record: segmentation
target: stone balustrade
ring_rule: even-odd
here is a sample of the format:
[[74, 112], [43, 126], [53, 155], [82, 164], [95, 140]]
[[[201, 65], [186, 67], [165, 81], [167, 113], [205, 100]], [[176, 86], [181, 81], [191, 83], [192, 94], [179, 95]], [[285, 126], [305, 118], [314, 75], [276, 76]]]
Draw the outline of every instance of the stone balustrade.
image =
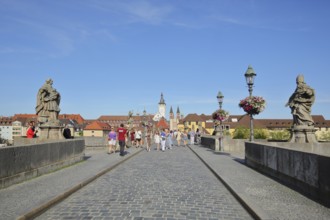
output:
[[309, 144], [287, 143], [264, 143], [246, 142], [245, 147], [245, 160], [247, 165], [263, 173], [271, 176], [288, 185], [294, 189], [320, 202], [330, 208], [330, 177], [329, 173], [330, 167], [330, 144], [323, 144], [317, 143]]
[[21, 140], [23, 142], [36, 142], [19, 146], [5, 147], [0, 148], [0, 189], [41, 175], [75, 163], [84, 159], [85, 144], [84, 139], [74, 139], [53, 141], [49, 142], [37, 143], [38, 142], [37, 138]]

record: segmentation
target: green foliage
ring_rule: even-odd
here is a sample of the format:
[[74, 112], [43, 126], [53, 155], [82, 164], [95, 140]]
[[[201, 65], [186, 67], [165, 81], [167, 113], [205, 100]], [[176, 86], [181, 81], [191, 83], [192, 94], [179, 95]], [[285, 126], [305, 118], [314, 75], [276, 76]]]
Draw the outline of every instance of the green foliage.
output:
[[318, 136], [318, 140], [321, 141], [330, 141], [330, 131], [322, 131]]
[[249, 137], [249, 129], [245, 127], [237, 127], [234, 132], [233, 135], [233, 139], [248, 139]]
[[268, 133], [270, 133], [265, 129], [254, 129], [254, 138], [257, 139], [267, 139], [269, 135]]
[[289, 140], [290, 136], [290, 132], [287, 130], [273, 130], [275, 131], [271, 131], [269, 137], [270, 140]]
[[230, 131], [228, 130], [224, 130], [224, 131], [223, 135], [228, 136], [230, 136]]

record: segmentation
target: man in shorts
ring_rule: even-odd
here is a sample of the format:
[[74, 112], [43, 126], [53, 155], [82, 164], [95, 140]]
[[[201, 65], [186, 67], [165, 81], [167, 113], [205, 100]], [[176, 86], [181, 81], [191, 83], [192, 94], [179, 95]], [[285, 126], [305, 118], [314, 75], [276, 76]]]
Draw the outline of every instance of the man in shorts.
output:
[[125, 154], [124, 149], [125, 151], [125, 143], [127, 130], [125, 129], [123, 124], [120, 124], [120, 126], [117, 130], [118, 135], [117, 136], [118, 141], [120, 148], [120, 156], [124, 156]]

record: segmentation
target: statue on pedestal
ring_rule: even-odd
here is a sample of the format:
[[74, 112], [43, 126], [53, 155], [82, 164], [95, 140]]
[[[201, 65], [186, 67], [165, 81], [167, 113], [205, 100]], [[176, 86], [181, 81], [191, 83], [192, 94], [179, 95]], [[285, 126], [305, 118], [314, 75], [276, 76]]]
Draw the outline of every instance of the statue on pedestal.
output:
[[39, 139], [63, 139], [62, 131], [62, 127], [58, 118], [60, 110], [59, 106], [61, 97], [59, 92], [52, 87], [53, 81], [52, 79], [48, 79], [44, 84], [39, 90], [37, 96], [36, 115], [37, 113], [38, 118], [40, 133]]
[[59, 115], [60, 110], [59, 106], [60, 102], [60, 93], [59, 93], [52, 87], [53, 81], [52, 79], [48, 79], [45, 83], [39, 90], [37, 96], [37, 100], [36, 113], [38, 116], [38, 120], [41, 124], [46, 125], [59, 125], [58, 115]]
[[291, 142], [307, 143], [316, 141], [315, 134], [314, 122], [311, 115], [311, 108], [315, 100], [315, 91], [304, 82], [304, 75], [297, 75], [296, 82], [297, 86], [295, 92], [290, 96], [288, 103], [284, 106], [288, 106], [291, 108], [291, 112], [293, 116], [292, 138]]
[[128, 135], [127, 144], [126, 142], [127, 147], [131, 147], [133, 144], [131, 140], [131, 134], [133, 131], [132, 132], [133, 128], [133, 112], [131, 111], [130, 110], [128, 114], [128, 118], [127, 125], [128, 123], [128, 128], [127, 137]]

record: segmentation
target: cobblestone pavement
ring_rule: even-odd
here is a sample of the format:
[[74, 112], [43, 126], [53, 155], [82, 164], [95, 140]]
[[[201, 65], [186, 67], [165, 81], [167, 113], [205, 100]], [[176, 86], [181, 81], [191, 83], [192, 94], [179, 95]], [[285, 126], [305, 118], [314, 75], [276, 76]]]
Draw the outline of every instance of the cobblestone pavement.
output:
[[[108, 155], [105, 148], [98, 147], [92, 150], [90, 149], [86, 149], [85, 154], [88, 159], [82, 162], [58, 171], [43, 175], [39, 177], [0, 190], [0, 219], [9, 220], [13, 220], [20, 216], [41, 205], [53, 198], [73, 187], [103, 170], [112, 166], [120, 162], [125, 158], [120, 157], [118, 153], [114, 154]], [[132, 148], [128, 149], [129, 155], [136, 153], [138, 149]]]
[[50, 209], [36, 219], [132, 219], [221, 219], [251, 219], [251, 217], [228, 191], [193, 153], [188, 147], [175, 147], [171, 150], [168, 150], [164, 152], [152, 150], [151, 152], [142, 152], [114, 169], [69, 197], [64, 201]]

